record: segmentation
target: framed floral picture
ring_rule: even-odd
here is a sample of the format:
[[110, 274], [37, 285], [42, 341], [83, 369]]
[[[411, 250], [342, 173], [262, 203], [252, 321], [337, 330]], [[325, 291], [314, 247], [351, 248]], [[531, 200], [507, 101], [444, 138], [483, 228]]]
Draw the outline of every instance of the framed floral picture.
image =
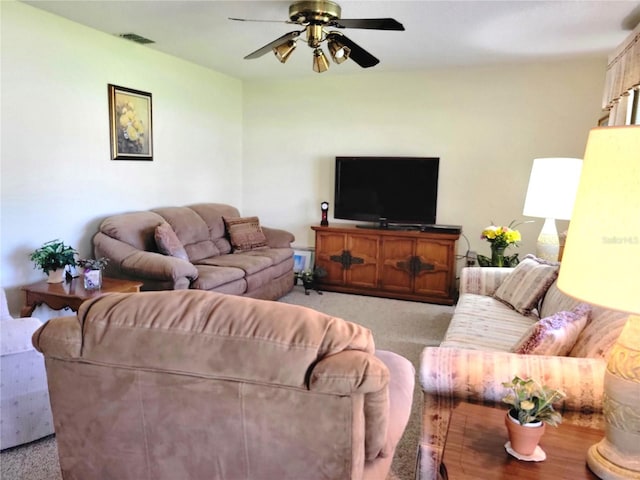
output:
[[152, 94], [110, 84], [108, 86], [111, 158], [111, 160], [136, 160], [153, 161], [152, 120]]

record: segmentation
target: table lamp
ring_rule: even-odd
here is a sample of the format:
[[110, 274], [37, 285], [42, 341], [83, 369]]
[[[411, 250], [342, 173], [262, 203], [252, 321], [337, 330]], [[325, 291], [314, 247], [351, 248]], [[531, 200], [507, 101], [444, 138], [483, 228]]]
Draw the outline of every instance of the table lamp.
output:
[[536, 250], [536, 256], [551, 261], [557, 261], [559, 252], [559, 239], [556, 227], [555, 220], [570, 220], [582, 167], [582, 160], [573, 158], [537, 158], [533, 163], [522, 215], [545, 218], [544, 224], [537, 241]]
[[558, 287], [569, 295], [592, 304], [631, 313], [610, 355], [604, 380], [603, 412], [605, 420], [605, 439], [590, 448], [587, 455], [587, 465], [600, 479], [640, 479], [640, 282], [638, 278], [640, 270], [640, 126], [598, 128], [591, 130], [586, 148], [581, 177], [559, 274]]

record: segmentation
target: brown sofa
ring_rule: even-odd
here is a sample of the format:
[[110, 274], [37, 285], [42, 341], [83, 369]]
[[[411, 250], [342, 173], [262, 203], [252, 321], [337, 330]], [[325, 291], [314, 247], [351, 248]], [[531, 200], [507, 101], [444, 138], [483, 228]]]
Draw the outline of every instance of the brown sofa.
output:
[[[260, 227], [266, 238], [266, 245], [240, 252], [234, 251], [230, 242], [225, 220], [241, 217], [236, 207], [222, 204], [203, 203], [188, 206], [159, 208], [148, 211], [125, 213], [106, 218], [101, 224], [98, 232], [93, 239], [95, 258], [108, 257], [110, 261], [105, 272], [108, 276], [143, 281], [142, 290], [162, 290], [195, 289], [266, 299], [278, 299], [293, 288], [293, 251], [290, 247], [295, 238], [292, 234], [283, 230]], [[162, 253], [156, 241], [158, 227], [167, 224], [174, 233], [183, 255]]]
[[395, 449], [405, 429], [411, 408], [415, 371], [409, 361], [391, 352], [376, 351], [369, 329], [301, 306], [185, 289], [181, 291], [110, 294], [83, 303], [76, 316], [52, 319], [33, 335], [33, 344], [44, 354], [61, 469], [64, 479], [243, 480], [386, 479]]

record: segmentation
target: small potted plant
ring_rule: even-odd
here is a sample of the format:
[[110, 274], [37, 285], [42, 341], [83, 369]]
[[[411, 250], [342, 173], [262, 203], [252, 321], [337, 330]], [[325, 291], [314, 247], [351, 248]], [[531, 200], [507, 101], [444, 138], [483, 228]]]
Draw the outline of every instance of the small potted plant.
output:
[[512, 449], [521, 455], [528, 456], [533, 454], [544, 431], [545, 423], [555, 427], [562, 422], [561, 414], [555, 410], [553, 404], [566, 396], [564, 392], [541, 385], [533, 379], [523, 379], [516, 375], [510, 382], [503, 382], [503, 386], [509, 389], [502, 401], [511, 406], [506, 416], [505, 420]]
[[73, 247], [66, 245], [61, 241], [57, 239], [45, 243], [39, 248], [34, 251], [30, 254], [30, 260], [34, 262], [34, 268], [40, 268], [48, 277], [48, 283], [58, 283], [63, 282], [66, 266], [76, 266], [75, 256], [77, 252]]
[[98, 259], [81, 259], [77, 261], [78, 265], [84, 269], [83, 278], [84, 276], [84, 286], [86, 290], [93, 290], [100, 289], [102, 284], [102, 271], [108, 263], [109, 259], [105, 257], [102, 257]]
[[307, 270], [300, 272], [296, 273], [296, 280], [299, 278], [302, 282], [305, 290], [305, 294], [308, 295], [310, 290], [315, 289], [320, 295], [321, 293], [316, 285], [318, 280], [323, 277], [327, 274], [326, 270], [321, 267], [314, 267], [314, 270]]

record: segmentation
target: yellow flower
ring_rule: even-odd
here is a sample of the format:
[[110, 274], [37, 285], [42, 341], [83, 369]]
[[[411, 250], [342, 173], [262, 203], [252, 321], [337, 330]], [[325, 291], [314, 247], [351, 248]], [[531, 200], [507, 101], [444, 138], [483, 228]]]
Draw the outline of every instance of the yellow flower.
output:
[[127, 128], [127, 134], [129, 138], [131, 141], [135, 141], [137, 140], [139, 135], [137, 130], [132, 126], [134, 125], [129, 125]]
[[520, 408], [526, 411], [528, 411], [532, 410], [535, 406], [535, 405], [532, 401], [526, 400], [524, 400], [520, 402]]

